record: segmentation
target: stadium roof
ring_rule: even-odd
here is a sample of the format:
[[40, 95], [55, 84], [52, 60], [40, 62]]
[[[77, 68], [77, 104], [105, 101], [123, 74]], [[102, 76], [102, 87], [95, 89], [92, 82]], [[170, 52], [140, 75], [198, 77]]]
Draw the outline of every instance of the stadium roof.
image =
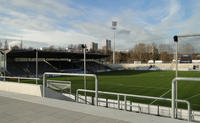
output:
[[[82, 59], [84, 57], [83, 53], [66, 52], [64, 51], [46, 51], [38, 50], [38, 58], [60, 58], [77, 59]], [[11, 50], [8, 54], [7, 52], [7, 57], [16, 58], [35, 58], [36, 56], [36, 50]], [[108, 57], [110, 55], [106, 55], [94, 53], [87, 53], [86, 56], [87, 59], [99, 59]]]

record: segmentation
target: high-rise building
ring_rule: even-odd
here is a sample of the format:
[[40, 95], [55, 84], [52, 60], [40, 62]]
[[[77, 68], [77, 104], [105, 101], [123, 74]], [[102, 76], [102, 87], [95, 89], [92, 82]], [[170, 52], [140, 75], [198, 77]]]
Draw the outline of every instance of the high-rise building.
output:
[[92, 42], [90, 44], [89, 42], [88, 49], [90, 51], [97, 51], [98, 49], [98, 43]]
[[111, 40], [105, 39], [107, 40], [103, 40], [102, 43], [102, 49], [107, 50], [111, 50]]

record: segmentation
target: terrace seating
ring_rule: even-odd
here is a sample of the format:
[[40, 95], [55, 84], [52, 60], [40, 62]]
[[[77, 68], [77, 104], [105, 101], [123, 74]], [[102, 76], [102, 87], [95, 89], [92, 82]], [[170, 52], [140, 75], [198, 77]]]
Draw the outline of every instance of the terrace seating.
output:
[[[62, 72], [79, 73], [83, 73], [83, 62], [81, 61], [75, 61], [71, 62], [67, 61], [50, 61], [44, 62], [46, 61], [42, 61], [38, 62], [38, 76], [40, 77], [45, 72], [58, 72], [56, 71]], [[34, 77], [36, 72], [36, 68], [35, 70], [36, 65], [34, 61], [22, 62], [13, 62], [13, 61], [7, 63], [7, 72], [10, 73], [11, 76], [15, 76]], [[109, 69], [108, 67], [101, 64], [97, 63], [93, 61], [87, 61], [87, 73], [95, 73], [101, 71], [105, 71]]]
[[[36, 72], [35, 68], [36, 66], [35, 62], [8, 62], [7, 65], [7, 71], [13, 76], [34, 76], [35, 74], [35, 70]], [[55, 70], [49, 65], [44, 62], [38, 62], [38, 75], [40, 76], [45, 72], [55, 72]]]

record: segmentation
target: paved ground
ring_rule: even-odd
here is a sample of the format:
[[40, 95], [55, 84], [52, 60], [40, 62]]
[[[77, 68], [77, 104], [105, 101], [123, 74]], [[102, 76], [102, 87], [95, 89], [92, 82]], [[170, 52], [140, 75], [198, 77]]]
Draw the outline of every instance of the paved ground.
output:
[[95, 123], [129, 123], [123, 121], [102, 117], [92, 115], [88, 115], [88, 114], [71, 111], [58, 108], [47, 106], [39, 104], [32, 103], [9, 98], [3, 97], [0, 96], [0, 122], [3, 123]]
[[175, 120], [175, 119], [159, 117], [157, 116], [148, 115], [137, 113], [124, 111], [113, 109], [82, 104], [77, 103], [73, 102], [59, 100], [47, 98], [42, 98], [40, 97], [21, 94], [2, 91], [0, 91], [0, 123], [131, 123], [183, 123], [187, 123], [187, 121]]

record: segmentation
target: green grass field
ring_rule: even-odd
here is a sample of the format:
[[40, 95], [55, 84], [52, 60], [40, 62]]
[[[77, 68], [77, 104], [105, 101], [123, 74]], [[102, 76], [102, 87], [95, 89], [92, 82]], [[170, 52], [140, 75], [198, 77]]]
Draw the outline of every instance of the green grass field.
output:
[[[172, 79], [176, 76], [174, 71], [139, 71], [129, 70], [125, 70], [123, 71], [117, 71], [101, 73], [98, 73], [99, 86], [99, 90], [103, 91], [116, 92], [131, 94], [143, 95], [150, 96], [155, 96], [159, 97], [160, 96], [164, 93], [171, 89], [171, 83]], [[180, 82], [178, 88], [178, 98], [187, 100], [191, 102], [193, 111], [194, 110], [200, 110], [200, 83], [196, 82]], [[54, 78], [50, 78], [50, 79], [57, 80], [71, 80], [72, 82], [72, 92], [75, 93], [76, 89], [84, 88], [83, 87], [83, 77], [58, 77]], [[200, 72], [196, 71], [181, 71], [183, 72], [179, 72], [179, 76], [182, 77], [200, 77]], [[94, 79], [92, 78], [87, 78], [87, 89], [95, 90], [94, 89]], [[132, 100], [132, 101], [150, 104], [153, 100], [140, 99], [134, 98], [128, 98], [128, 100]], [[169, 106], [170, 102], [157, 101], [153, 104], [165, 105], [163, 106]], [[170, 92], [163, 97], [171, 98], [171, 92]], [[179, 107], [187, 108], [186, 107], [186, 105], [180, 104], [179, 103]], [[109, 98], [115, 98], [117, 97], [109, 96]], [[32, 82], [30, 81], [24, 81], [27, 82]], [[104, 96], [105, 98], [105, 95], [101, 95]]]

